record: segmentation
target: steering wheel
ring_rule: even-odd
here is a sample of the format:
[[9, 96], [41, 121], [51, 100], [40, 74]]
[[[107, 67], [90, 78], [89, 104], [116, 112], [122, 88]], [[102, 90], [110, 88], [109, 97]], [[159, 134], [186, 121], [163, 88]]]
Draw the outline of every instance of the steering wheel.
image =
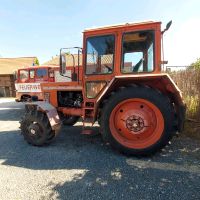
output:
[[141, 58], [138, 63], [134, 66], [132, 71], [134, 72], [138, 72], [139, 69], [142, 64], [144, 59], [142, 58]]
[[104, 65], [108, 70], [108, 72], [112, 72], [112, 68], [107, 65], [104, 64]]

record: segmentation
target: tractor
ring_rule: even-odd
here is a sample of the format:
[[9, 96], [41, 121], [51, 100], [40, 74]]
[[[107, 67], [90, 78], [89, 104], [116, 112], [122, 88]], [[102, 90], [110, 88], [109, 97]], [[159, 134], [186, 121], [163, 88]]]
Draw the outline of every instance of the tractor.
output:
[[167, 24], [166, 29], [161, 31], [161, 22], [148, 21], [141, 23], [129, 23], [98, 28], [88, 29], [83, 32], [83, 48], [75, 47], [78, 52], [78, 59], [74, 65], [74, 70], [66, 70], [66, 66], [69, 59], [65, 52], [69, 48], [62, 48], [60, 51], [60, 71], [61, 75], [71, 77], [71, 82], [53, 83], [42, 83], [41, 85], [45, 101], [41, 102], [30, 102], [25, 105], [25, 114], [21, 122], [21, 132], [25, 140], [29, 143], [35, 146], [42, 146], [50, 143], [56, 136], [59, 132], [63, 121], [68, 125], [74, 125], [80, 117], [83, 123], [83, 127], [88, 126], [83, 130], [89, 134], [88, 125], [93, 126], [95, 122], [99, 123], [99, 129], [103, 139], [107, 143], [112, 147], [125, 154], [140, 156], [149, 155], [154, 153], [160, 150], [169, 143], [173, 136], [182, 131], [184, 124], [186, 106], [182, 99], [182, 93], [167, 73], [162, 73], [162, 66], [165, 61], [161, 59], [161, 55], [162, 37], [165, 31], [169, 29], [171, 22]]

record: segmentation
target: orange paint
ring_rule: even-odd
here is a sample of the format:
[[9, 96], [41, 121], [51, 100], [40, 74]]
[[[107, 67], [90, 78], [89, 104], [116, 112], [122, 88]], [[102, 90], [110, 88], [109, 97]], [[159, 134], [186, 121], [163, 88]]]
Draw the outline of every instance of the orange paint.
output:
[[135, 98], [123, 101], [116, 106], [113, 110], [110, 117], [109, 121], [110, 125], [110, 129], [113, 136], [119, 143], [129, 148], [139, 149], [148, 147], [152, 145], [158, 141], [162, 134], [164, 129], [164, 120], [161, 112], [155, 105], [148, 101], [143, 99]]

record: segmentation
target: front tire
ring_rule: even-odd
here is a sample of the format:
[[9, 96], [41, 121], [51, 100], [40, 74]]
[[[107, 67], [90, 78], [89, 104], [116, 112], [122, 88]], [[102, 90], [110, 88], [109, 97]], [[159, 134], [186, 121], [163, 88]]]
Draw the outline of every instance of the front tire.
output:
[[48, 119], [45, 113], [35, 110], [27, 110], [24, 117], [22, 119], [20, 129], [21, 127], [21, 132], [24, 138], [28, 143], [33, 145], [36, 146], [42, 146], [46, 144], [48, 144], [54, 139], [55, 135], [55, 131], [52, 130]]
[[104, 106], [102, 111], [101, 122], [101, 127], [103, 139], [107, 142], [111, 144], [111, 146], [123, 153], [135, 155], [149, 155], [159, 150], [165, 146], [173, 136], [174, 128], [173, 130], [174, 116], [174, 112], [171, 104], [168, 98], [162, 94], [158, 91], [144, 86], [130, 86], [132, 87], [122, 88], [111, 96], [108, 101]]

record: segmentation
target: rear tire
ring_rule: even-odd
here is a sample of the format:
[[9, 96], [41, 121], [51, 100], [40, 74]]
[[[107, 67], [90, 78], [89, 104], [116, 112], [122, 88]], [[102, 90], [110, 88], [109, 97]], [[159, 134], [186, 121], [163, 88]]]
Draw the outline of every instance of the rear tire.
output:
[[55, 131], [52, 130], [48, 119], [45, 113], [35, 110], [30, 110], [26, 112], [24, 117], [22, 118], [21, 125], [21, 132], [24, 138], [28, 143], [33, 145], [36, 146], [42, 146], [46, 144], [49, 144], [55, 137]]
[[107, 102], [104, 106], [102, 111], [101, 122], [100, 120], [102, 135], [104, 140], [117, 150], [126, 154], [139, 155], [149, 155], [159, 150], [168, 144], [174, 133], [174, 113], [173, 108], [168, 98], [162, 94], [158, 91], [154, 89], [143, 86], [133, 86], [129, 87], [120, 89], [109, 98]]

